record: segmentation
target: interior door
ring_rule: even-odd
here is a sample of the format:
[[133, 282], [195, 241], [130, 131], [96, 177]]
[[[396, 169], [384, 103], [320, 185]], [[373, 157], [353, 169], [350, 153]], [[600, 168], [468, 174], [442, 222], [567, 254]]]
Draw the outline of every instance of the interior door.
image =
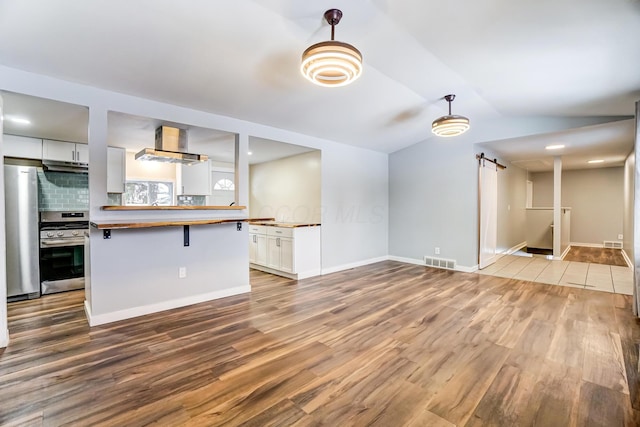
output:
[[480, 229], [479, 250], [479, 269], [485, 268], [495, 262], [497, 258], [497, 193], [498, 189], [497, 180], [497, 166], [493, 163], [481, 158], [479, 166], [479, 213], [480, 221], [479, 225]]

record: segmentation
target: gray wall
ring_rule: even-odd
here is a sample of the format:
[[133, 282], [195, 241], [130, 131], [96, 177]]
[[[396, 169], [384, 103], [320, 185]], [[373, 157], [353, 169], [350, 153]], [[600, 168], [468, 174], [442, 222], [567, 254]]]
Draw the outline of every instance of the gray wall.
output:
[[[473, 146], [459, 141], [432, 140], [428, 142], [417, 144], [391, 154], [389, 162], [390, 190], [390, 226], [389, 251], [392, 256], [421, 260], [425, 255], [457, 260], [458, 265], [471, 267], [477, 264], [477, 163], [474, 157]], [[440, 247], [440, 255], [435, 254], [434, 247]]]
[[[390, 154], [389, 159], [389, 256], [419, 261], [426, 255], [456, 260], [460, 270], [475, 269], [478, 263], [477, 254], [478, 241], [477, 168], [476, 153], [487, 152], [486, 143], [508, 138], [559, 131], [609, 121], [611, 118], [571, 118], [502, 117], [495, 119], [477, 120], [466, 134], [453, 138], [440, 138], [430, 135], [426, 140]], [[516, 245], [518, 237], [514, 235], [510, 237], [504, 237], [505, 241], [512, 240]], [[434, 247], [440, 247], [441, 255], [435, 255]], [[323, 151], [323, 173], [325, 156]]]
[[[624, 168], [620, 167], [562, 171], [562, 207], [572, 207], [571, 218], [571, 242], [576, 243], [602, 244], [604, 240], [618, 240], [618, 234], [623, 234], [624, 186]], [[553, 206], [553, 172], [531, 173], [531, 179], [533, 183], [533, 207], [548, 207]]]

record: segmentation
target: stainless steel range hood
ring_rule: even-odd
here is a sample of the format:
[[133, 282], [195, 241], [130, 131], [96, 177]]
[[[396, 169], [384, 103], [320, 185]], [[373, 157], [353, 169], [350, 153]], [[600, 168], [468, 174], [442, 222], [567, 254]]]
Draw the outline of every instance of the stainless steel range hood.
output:
[[88, 164], [86, 163], [67, 162], [63, 161], [48, 160], [44, 159], [42, 163], [46, 171], [66, 172], [79, 173], [88, 173]]
[[144, 160], [186, 164], [193, 164], [209, 160], [207, 155], [187, 153], [187, 130], [166, 126], [161, 126], [156, 129], [155, 138], [155, 149], [150, 148], [146, 148], [142, 150], [135, 155], [135, 160]]

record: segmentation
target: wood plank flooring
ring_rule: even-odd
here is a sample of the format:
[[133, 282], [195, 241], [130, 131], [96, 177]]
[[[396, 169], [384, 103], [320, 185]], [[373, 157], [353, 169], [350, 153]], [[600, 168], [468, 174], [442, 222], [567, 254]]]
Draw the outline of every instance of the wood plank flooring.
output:
[[9, 305], [10, 346], [0, 353], [0, 426], [136, 426], [153, 424], [171, 426], [529, 426], [640, 426], [640, 399], [638, 366], [639, 322], [632, 314], [629, 296], [487, 276], [446, 271], [388, 261], [316, 278], [295, 281], [252, 270], [250, 293], [89, 329], [83, 313], [83, 292], [73, 292]]
[[621, 249], [588, 247], [578, 246], [572, 246], [563, 259], [566, 261], [574, 261], [579, 262], [599, 264], [628, 267], [627, 263], [625, 260]]

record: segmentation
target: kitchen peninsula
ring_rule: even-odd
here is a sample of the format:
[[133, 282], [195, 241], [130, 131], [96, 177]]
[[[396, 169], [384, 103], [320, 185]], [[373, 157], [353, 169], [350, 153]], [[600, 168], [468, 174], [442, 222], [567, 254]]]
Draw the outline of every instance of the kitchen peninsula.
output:
[[[149, 218], [141, 219], [128, 213], [132, 208], [108, 206], [100, 210], [122, 210], [115, 216], [92, 218], [85, 256], [102, 262], [88, 262], [85, 309], [91, 326], [97, 325], [216, 299], [250, 292], [248, 265], [248, 226], [244, 225], [251, 219], [241, 215], [233, 215], [228, 211], [243, 210], [243, 206], [223, 207], [219, 213], [211, 212], [219, 207], [208, 207], [209, 213], [202, 206], [161, 207], [134, 207], [139, 211], [149, 212]], [[269, 218], [253, 218], [257, 220], [264, 220]], [[166, 218], [161, 211], [167, 212]], [[182, 210], [186, 215], [178, 214]]]

